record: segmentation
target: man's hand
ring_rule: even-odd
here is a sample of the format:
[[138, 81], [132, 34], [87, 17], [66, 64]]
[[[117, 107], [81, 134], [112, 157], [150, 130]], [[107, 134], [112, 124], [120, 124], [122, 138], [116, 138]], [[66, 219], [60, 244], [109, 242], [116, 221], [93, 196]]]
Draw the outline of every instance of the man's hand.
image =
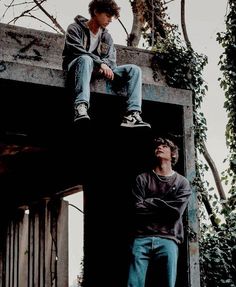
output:
[[104, 76], [105, 77], [110, 80], [113, 80], [114, 78], [114, 74], [112, 70], [105, 64], [103, 64], [105, 63], [101, 64], [99, 71], [99, 73], [103, 74]]

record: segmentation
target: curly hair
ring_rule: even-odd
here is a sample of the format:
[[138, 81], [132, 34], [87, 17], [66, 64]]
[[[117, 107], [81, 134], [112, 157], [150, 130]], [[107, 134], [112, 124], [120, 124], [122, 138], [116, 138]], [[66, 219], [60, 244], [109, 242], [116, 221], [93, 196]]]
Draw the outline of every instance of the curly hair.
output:
[[158, 137], [159, 138], [155, 138], [153, 142], [153, 147], [155, 151], [157, 147], [164, 144], [164, 145], [168, 145], [166, 146], [170, 147], [171, 152], [171, 156], [172, 160], [171, 162], [173, 166], [176, 164], [179, 158], [179, 149], [177, 145], [176, 145], [170, 140], [166, 138]]
[[95, 16], [95, 11], [99, 13], [106, 13], [117, 18], [120, 16], [120, 9], [114, 0], [92, 0], [89, 4], [89, 12], [91, 16], [91, 17]]

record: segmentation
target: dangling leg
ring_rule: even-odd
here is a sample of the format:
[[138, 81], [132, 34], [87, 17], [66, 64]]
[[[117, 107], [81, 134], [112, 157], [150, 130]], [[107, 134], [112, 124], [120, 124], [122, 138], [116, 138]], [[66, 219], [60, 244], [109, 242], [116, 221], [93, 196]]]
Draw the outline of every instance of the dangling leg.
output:
[[127, 113], [123, 119], [121, 126], [126, 127], [149, 127], [150, 129], [150, 124], [144, 122], [140, 116], [142, 109], [142, 71], [138, 66], [131, 64], [128, 65], [124, 65], [116, 67], [113, 72], [116, 76], [120, 77], [122, 81], [124, 81], [127, 88]]
[[83, 118], [89, 119], [89, 117], [87, 113], [87, 109], [89, 108], [90, 102], [90, 82], [92, 73], [94, 66], [94, 64], [92, 58], [86, 55], [82, 55], [77, 58], [69, 68], [69, 72], [70, 72], [71, 68], [74, 73], [74, 112], [75, 112], [74, 121], [76, 121], [80, 119], [85, 119]]

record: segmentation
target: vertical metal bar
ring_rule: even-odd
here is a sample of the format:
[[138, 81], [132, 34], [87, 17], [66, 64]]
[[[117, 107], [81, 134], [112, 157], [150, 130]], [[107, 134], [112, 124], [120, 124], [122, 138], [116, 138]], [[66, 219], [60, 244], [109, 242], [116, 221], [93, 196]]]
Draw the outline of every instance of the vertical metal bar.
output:
[[28, 268], [28, 287], [35, 286], [33, 285], [34, 279], [34, 225], [35, 223], [34, 212], [32, 208], [30, 208], [29, 211], [29, 230], [28, 237], [29, 235], [28, 243], [29, 241], [28, 250], [29, 250], [28, 257], [28, 263], [29, 261]]
[[48, 199], [44, 201], [44, 205], [43, 206], [45, 222], [44, 223], [44, 236], [45, 254], [45, 263], [44, 267], [45, 273], [45, 277], [44, 287], [51, 286], [51, 259], [52, 253], [51, 255], [52, 238], [50, 232], [50, 216], [51, 216], [50, 212], [48, 208], [48, 202], [49, 200]]
[[13, 221], [11, 221], [10, 226], [10, 247], [9, 245], [10, 249], [9, 264], [9, 272], [10, 270], [9, 279], [9, 287], [12, 287], [13, 285], [14, 267], [14, 263], [13, 265], [14, 259], [14, 228]]
[[18, 281], [18, 250], [19, 252], [18, 247], [18, 216], [16, 215], [13, 222], [13, 263], [12, 261], [13, 267], [13, 272], [12, 277], [13, 275], [12, 287], [17, 287]]
[[11, 236], [10, 238], [11, 230], [11, 225], [9, 224], [7, 228], [7, 232], [6, 245], [6, 259], [5, 257], [6, 263], [6, 287], [9, 287], [10, 285], [10, 252]]
[[57, 261], [58, 268], [57, 269], [57, 287], [62, 287], [67, 286], [69, 285], [68, 278], [68, 243], [69, 245], [68, 238], [68, 202], [61, 199], [60, 203], [57, 221], [57, 246], [58, 250]]
[[19, 287], [24, 287], [28, 286], [28, 267], [29, 261], [28, 263], [29, 245], [29, 238], [28, 234], [29, 230], [29, 215], [24, 213], [22, 220], [19, 223], [19, 260], [18, 258], [19, 266]]
[[45, 232], [45, 218], [44, 214], [45, 214], [44, 210], [44, 206], [42, 209], [42, 206], [40, 211], [39, 218], [39, 257], [39, 287], [44, 287], [45, 285], [45, 246], [44, 236]]
[[34, 214], [34, 262], [33, 260], [34, 269], [33, 267], [34, 273], [33, 279], [34, 281], [34, 285], [32, 286], [38, 286], [39, 282], [39, 227], [39, 214], [38, 209], [40, 208], [39, 206], [36, 210], [36, 211]]
[[[3, 265], [4, 259], [4, 251], [2, 243], [4, 239], [2, 238], [2, 241], [0, 237], [0, 287], [3, 287], [4, 282], [3, 284], [4, 276], [3, 277], [4, 269], [4, 263]], [[1, 236], [3, 236], [4, 233], [2, 231]]]

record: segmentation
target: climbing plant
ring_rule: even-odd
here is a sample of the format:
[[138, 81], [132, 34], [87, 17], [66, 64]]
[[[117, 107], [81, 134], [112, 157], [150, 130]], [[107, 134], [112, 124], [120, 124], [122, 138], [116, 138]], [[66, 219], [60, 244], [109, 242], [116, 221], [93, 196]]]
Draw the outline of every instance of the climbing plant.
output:
[[[196, 163], [196, 176], [194, 184], [201, 200], [205, 203], [205, 207], [208, 208], [212, 225], [201, 222], [200, 254], [201, 268], [201, 286], [204, 287], [212, 286], [216, 287], [225, 286], [236, 286], [235, 276], [236, 272], [235, 268], [236, 264], [236, 216], [234, 211], [236, 202], [236, 91], [236, 56], [236, 0], [229, 0], [229, 11], [226, 21], [226, 33], [218, 33], [217, 39], [224, 49], [224, 52], [220, 59], [220, 67], [223, 73], [220, 83], [225, 92], [225, 108], [228, 114], [228, 123], [226, 129], [226, 142], [230, 151], [229, 160], [230, 166], [225, 172], [223, 177], [226, 183], [228, 182], [231, 186], [230, 193], [230, 198], [224, 202], [223, 209], [217, 209], [219, 201], [218, 197], [210, 198], [212, 204], [209, 206], [208, 194], [209, 188], [208, 183], [203, 181], [204, 173], [209, 167], [199, 159]], [[205, 151], [204, 144], [206, 137], [207, 124], [204, 115], [201, 111], [201, 104], [207, 91], [207, 86], [202, 76], [203, 69], [207, 63], [207, 57], [194, 51], [188, 41], [183, 41], [177, 27], [168, 22], [167, 7], [164, 0], [129, 0], [134, 16], [134, 25], [127, 41], [130, 46], [137, 46], [142, 35], [148, 46], [153, 50], [155, 54], [152, 65], [155, 79], [158, 81], [158, 75], [157, 70], [162, 70], [169, 86], [191, 90], [193, 95], [193, 115], [196, 157]], [[41, 5], [47, 0], [33, 0], [32, 7], [13, 19], [13, 24], [21, 17], [32, 17], [32, 12], [39, 8], [53, 23], [53, 28], [63, 34], [64, 31], [54, 18], [48, 14]], [[224, 215], [222, 222], [214, 214]], [[6, 11], [10, 8], [6, 7]]]
[[226, 181], [226, 185], [231, 179], [231, 187], [230, 191], [231, 197], [230, 204], [235, 205], [236, 189], [236, 56], [235, 58], [236, 52], [236, 0], [229, 0], [228, 4], [229, 6], [229, 12], [226, 18], [226, 31], [223, 33], [218, 33], [217, 38], [218, 42], [223, 46], [224, 51], [220, 58], [219, 64], [221, 70], [223, 74], [223, 77], [219, 79], [221, 88], [225, 91], [225, 97], [224, 108], [226, 109], [228, 118], [225, 135], [226, 137], [226, 143], [230, 151], [229, 156], [229, 168], [225, 171], [224, 176], [224, 180]]
[[184, 45], [181, 39], [176, 26], [172, 26], [174, 27], [167, 37], [157, 44], [153, 49], [155, 53], [152, 64], [155, 79], [158, 80], [157, 75], [157, 71], [161, 69], [162, 73], [164, 73], [167, 84], [172, 87], [191, 90], [193, 94], [194, 129], [195, 139], [195, 145], [197, 149], [201, 150], [202, 144], [206, 138], [206, 120], [203, 113], [199, 111], [202, 102], [208, 88], [202, 76], [203, 69], [207, 62], [207, 58], [205, 55], [196, 53], [190, 46]]
[[200, 246], [201, 254], [200, 258], [201, 274], [201, 287], [221, 287], [225, 286], [230, 287], [235, 287], [236, 285], [236, 219], [236, 214], [232, 212], [227, 215], [227, 220], [221, 224], [219, 224], [218, 228], [214, 228], [208, 224], [202, 223], [201, 228], [201, 235]]
[[229, 149], [229, 157], [228, 155], [229, 167], [224, 171], [222, 179], [226, 182], [225, 183], [230, 185], [229, 192], [229, 197], [225, 202], [221, 212], [224, 216], [225, 219], [223, 223], [219, 225], [217, 229], [213, 229], [208, 226], [202, 226], [203, 229], [201, 242], [201, 249], [205, 252], [202, 252], [201, 261], [202, 272], [201, 273], [201, 286], [214, 286], [219, 287], [224, 286], [231, 287], [236, 286], [236, 214], [235, 210], [236, 204], [236, 57], [236, 0], [228, 0], [228, 12], [226, 18], [225, 25], [226, 29], [225, 32], [217, 33], [217, 41], [223, 46], [223, 54], [220, 56], [219, 65], [222, 72], [222, 76], [219, 80], [221, 88], [225, 91], [225, 97], [224, 108], [226, 109], [228, 120], [225, 133], [226, 139], [226, 144]]
[[203, 250], [201, 258], [201, 286], [214, 286], [219, 287], [223, 286], [232, 287], [236, 286], [236, 216], [235, 208], [236, 206], [236, 57], [236, 0], [228, 0], [228, 12], [225, 23], [226, 31], [221, 33], [217, 33], [217, 40], [222, 46], [224, 51], [222, 55], [220, 56], [219, 65], [222, 72], [222, 78], [219, 79], [221, 88], [225, 91], [225, 97], [224, 108], [226, 109], [228, 120], [225, 133], [226, 139], [226, 143], [229, 149], [229, 154], [228, 158], [229, 162], [229, 166], [225, 171], [222, 178], [226, 184], [230, 184], [229, 197], [224, 203], [223, 208], [220, 213], [224, 215], [224, 222], [215, 229], [209, 228], [209, 225], [205, 226], [202, 226], [201, 250]]
[[[207, 56], [197, 53], [193, 50], [189, 41], [183, 42], [177, 27], [173, 26], [163, 38], [159, 37], [152, 48], [155, 53], [155, 56], [152, 65], [154, 76], [158, 81], [158, 75], [157, 71], [160, 70], [164, 73], [168, 85], [173, 87], [192, 90], [193, 96], [193, 114], [196, 160], [196, 175], [194, 183], [200, 199], [204, 203], [210, 217], [201, 221], [200, 252], [201, 286], [205, 287], [212, 286], [216, 287], [227, 286], [232, 287], [236, 285], [236, 227], [235, 223], [236, 217], [233, 207], [235, 207], [236, 201], [235, 173], [236, 167], [236, 131], [235, 127], [236, 121], [235, 115], [236, 111], [236, 69], [235, 65], [236, 45], [235, 46], [236, 28], [235, 1], [231, 1], [231, 10], [227, 18], [227, 32], [223, 34], [218, 34], [218, 39], [225, 49], [225, 52], [220, 59], [221, 69], [223, 72], [223, 77], [221, 80], [221, 86], [226, 92], [226, 96], [225, 107], [228, 112], [229, 120], [226, 131], [226, 140], [231, 152], [230, 155], [230, 166], [224, 177], [227, 182], [232, 177], [231, 186], [231, 198], [227, 200], [224, 193], [220, 193], [220, 200], [217, 195], [209, 196], [208, 191], [212, 189], [207, 182], [203, 180], [204, 174], [208, 167], [203, 161], [199, 160], [199, 154], [205, 154], [206, 152], [204, 143], [206, 139], [207, 124], [204, 115], [200, 110], [201, 104], [208, 89], [202, 77], [202, 73], [204, 68], [207, 63]], [[146, 37], [150, 40], [150, 34]], [[208, 224], [210, 219], [212, 224]]]

